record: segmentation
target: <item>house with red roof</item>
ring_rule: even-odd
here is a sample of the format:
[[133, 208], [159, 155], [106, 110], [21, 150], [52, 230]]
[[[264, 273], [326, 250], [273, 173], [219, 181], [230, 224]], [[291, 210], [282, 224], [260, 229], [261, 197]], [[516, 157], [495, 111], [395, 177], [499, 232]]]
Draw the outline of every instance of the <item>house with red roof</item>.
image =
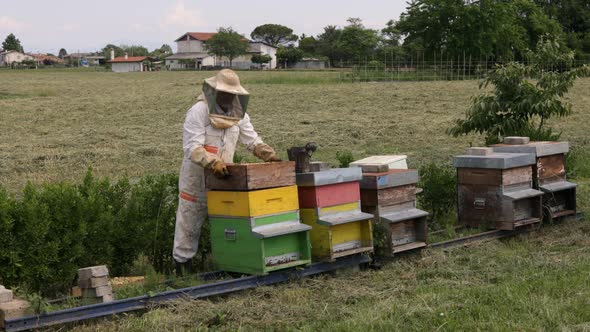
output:
[[[177, 53], [165, 58], [165, 65], [170, 69], [203, 69], [213, 67], [229, 67], [229, 59], [217, 57], [208, 53], [205, 47], [207, 41], [217, 33], [215, 32], [187, 32], [175, 40], [177, 47]], [[262, 42], [255, 42], [244, 38], [250, 45], [248, 53], [232, 60], [232, 68], [239, 69], [249, 69], [254, 66], [259, 66], [253, 64], [251, 60], [252, 56], [256, 54], [267, 55], [271, 56], [272, 60], [268, 65], [268, 68], [272, 69], [276, 68], [276, 54], [277, 48]]]
[[[121, 57], [116, 57], [112, 56], [108, 63], [110, 63], [113, 72], [141, 72], [149, 70], [149, 66], [147, 62], [151, 61], [151, 58], [147, 56], [129, 56], [126, 52], [125, 55]], [[112, 50], [111, 54], [115, 53]]]

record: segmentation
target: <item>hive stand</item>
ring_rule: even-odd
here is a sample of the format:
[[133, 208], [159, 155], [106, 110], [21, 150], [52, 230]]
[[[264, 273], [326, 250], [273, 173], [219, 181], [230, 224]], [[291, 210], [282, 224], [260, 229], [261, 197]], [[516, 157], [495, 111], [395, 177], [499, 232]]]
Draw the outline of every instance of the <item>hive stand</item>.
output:
[[428, 213], [416, 208], [416, 194], [420, 191], [416, 186], [419, 180], [418, 170], [394, 169], [380, 173], [364, 173], [361, 183], [361, 194], [362, 210], [375, 215], [376, 226], [384, 231], [386, 243], [385, 250], [385, 255], [392, 255], [405, 251], [427, 247], [427, 219]]
[[503, 144], [492, 145], [492, 147], [496, 152], [530, 153], [534, 154], [536, 158], [536, 165], [533, 165], [533, 187], [544, 192], [543, 202], [544, 208], [544, 216], [547, 221], [577, 214], [576, 198], [576, 184], [567, 181], [565, 167], [565, 155], [569, 150], [569, 142], [530, 142], [528, 137], [506, 137]]
[[460, 224], [472, 227], [481, 226], [503, 230], [513, 230], [519, 227], [539, 223], [542, 217], [542, 192], [532, 188], [533, 180], [532, 167], [535, 163], [535, 155], [528, 153], [505, 153], [493, 152], [492, 148], [475, 148], [467, 150], [467, 154], [454, 157], [454, 165], [457, 169], [458, 203], [458, 215]]
[[[211, 230], [211, 241], [213, 258], [218, 268], [227, 271], [259, 275], [263, 275], [273, 271], [312, 263], [309, 236], [310, 227], [300, 222], [297, 188], [295, 184], [294, 163], [271, 163], [231, 165], [230, 174], [240, 174], [240, 179], [214, 180], [206, 176], [206, 185], [211, 189], [207, 194], [209, 219]], [[277, 183], [286, 186], [276, 186]], [[267, 189], [264, 187], [276, 187]]]
[[340, 257], [366, 252], [373, 252], [372, 228], [371, 221], [373, 215], [362, 212], [360, 208], [360, 200], [359, 183], [362, 174], [360, 168], [342, 168], [315, 172], [297, 174], [297, 182], [299, 194], [301, 221], [312, 228], [310, 232], [313, 258], [318, 260], [333, 261]]

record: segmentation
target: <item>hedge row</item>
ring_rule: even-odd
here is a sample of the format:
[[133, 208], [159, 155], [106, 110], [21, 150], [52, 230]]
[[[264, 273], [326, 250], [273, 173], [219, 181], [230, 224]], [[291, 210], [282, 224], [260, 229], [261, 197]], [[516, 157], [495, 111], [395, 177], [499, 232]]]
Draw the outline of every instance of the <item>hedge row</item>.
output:
[[[114, 183], [107, 179], [95, 179], [90, 169], [80, 185], [63, 182], [36, 186], [29, 183], [17, 200], [0, 187], [0, 283], [10, 287], [18, 287], [45, 295], [54, 295], [65, 292], [72, 285], [78, 268], [107, 263], [113, 276], [125, 275], [139, 258], [145, 257], [159, 273], [169, 273], [173, 270], [172, 248], [176, 210], [178, 202], [178, 175], [145, 176], [133, 185], [126, 177]], [[209, 250], [208, 229], [204, 229], [201, 241], [201, 256], [197, 257], [197, 263], [202, 265]]]

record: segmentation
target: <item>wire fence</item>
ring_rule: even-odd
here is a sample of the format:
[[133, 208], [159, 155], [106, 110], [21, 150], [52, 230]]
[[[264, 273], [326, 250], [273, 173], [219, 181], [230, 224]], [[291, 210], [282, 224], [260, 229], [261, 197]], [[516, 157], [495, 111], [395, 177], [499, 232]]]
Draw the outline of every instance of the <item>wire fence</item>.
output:
[[[506, 64], [508, 62], [490, 61], [486, 60], [482, 61], [472, 61], [470, 58], [444, 61], [429, 60], [417, 61], [411, 60], [380, 62], [375, 60], [361, 63], [340, 63], [340, 80], [344, 82], [398, 81], [438, 81], [471, 80], [484, 78], [487, 73], [498, 65]], [[553, 63], [540, 66], [542, 70], [562, 72], [574, 68], [590, 64], [590, 60], [576, 60], [570, 63]], [[528, 64], [527, 62], [521, 61], [522, 64]]]

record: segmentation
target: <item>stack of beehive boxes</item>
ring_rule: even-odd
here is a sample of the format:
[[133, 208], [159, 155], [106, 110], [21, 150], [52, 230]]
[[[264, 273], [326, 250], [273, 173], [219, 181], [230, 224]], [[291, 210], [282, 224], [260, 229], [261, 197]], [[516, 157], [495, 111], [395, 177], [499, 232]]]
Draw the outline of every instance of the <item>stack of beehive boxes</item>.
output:
[[540, 222], [542, 217], [541, 206], [541, 198], [543, 193], [533, 188], [533, 180], [532, 165], [536, 164], [535, 155], [528, 153], [507, 153], [493, 152], [492, 148], [469, 148], [465, 155], [454, 156], [454, 165], [457, 169], [458, 181], [458, 215], [459, 223], [468, 226], [482, 226], [504, 230], [511, 230]]
[[113, 292], [112, 287], [109, 281], [109, 273], [108, 268], [104, 265], [100, 266], [96, 266], [84, 268], [78, 270], [78, 285], [80, 288], [82, 297], [85, 302], [94, 303], [110, 302], [113, 301]]
[[407, 169], [406, 156], [374, 156], [351, 163], [351, 167], [360, 167], [363, 171], [363, 178], [361, 182], [361, 198], [362, 210], [375, 215], [375, 227], [384, 233], [385, 243], [383, 255], [391, 255], [401, 252], [425, 247], [427, 243], [427, 219], [428, 213], [416, 208], [416, 195], [419, 191], [417, 184], [419, 180], [418, 170]]
[[295, 176], [295, 162], [279, 162], [275, 163], [241, 164], [227, 165], [231, 176], [226, 179], [216, 179], [210, 171], [206, 172], [206, 186], [210, 190], [207, 194], [209, 219], [211, 230], [211, 242], [213, 258], [218, 268], [226, 271], [260, 275], [273, 271], [311, 263], [309, 236], [310, 227], [301, 223], [299, 217], [299, 206]]
[[297, 174], [297, 183], [299, 190], [299, 199], [302, 222], [312, 227], [311, 232], [312, 255], [316, 260], [332, 261], [340, 257], [360, 253], [373, 251], [372, 227], [371, 223], [372, 215], [362, 212], [360, 208], [360, 197], [359, 182], [362, 176], [360, 169], [350, 168], [342, 168]]
[[5, 288], [4, 286], [0, 285], [0, 329], [4, 328], [5, 320], [17, 318], [25, 316], [30, 306], [28, 302], [22, 299], [14, 298], [13, 293], [11, 290]]
[[528, 137], [506, 137], [503, 144], [493, 145], [493, 149], [497, 152], [516, 153], [530, 153], [534, 155], [536, 159], [536, 163], [533, 167], [533, 182], [534, 188], [544, 192], [543, 201], [545, 212], [544, 214], [547, 219], [552, 219], [575, 215], [576, 213], [576, 184], [567, 181], [566, 177], [565, 160], [565, 155], [569, 150], [569, 146], [568, 142], [531, 142]]

